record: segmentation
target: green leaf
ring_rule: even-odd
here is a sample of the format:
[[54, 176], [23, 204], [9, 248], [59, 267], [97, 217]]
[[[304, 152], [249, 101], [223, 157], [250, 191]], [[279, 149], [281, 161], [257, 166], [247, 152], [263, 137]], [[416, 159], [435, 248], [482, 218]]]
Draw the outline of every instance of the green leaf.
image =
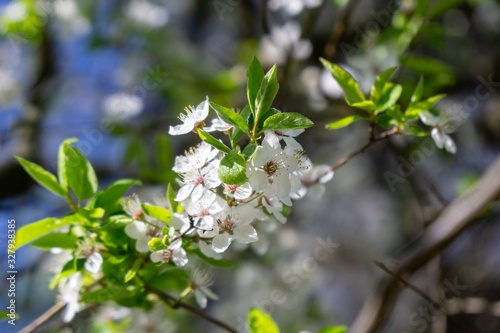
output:
[[132, 266], [128, 272], [126, 274], [124, 278], [124, 282], [126, 283], [133, 279], [135, 277], [138, 270], [141, 266], [143, 262], [143, 259], [141, 258], [136, 258]]
[[343, 333], [347, 332], [347, 326], [330, 326], [322, 328], [320, 331], [316, 332], [318, 333]]
[[275, 114], [266, 119], [264, 123], [263, 130], [281, 130], [298, 129], [309, 128], [315, 124], [308, 118], [299, 113], [295, 112], [287, 112], [285, 113], [281, 113]]
[[134, 291], [124, 287], [112, 286], [102, 288], [95, 291], [89, 292], [84, 293], [80, 298], [80, 302], [85, 303], [102, 303], [110, 301], [115, 301], [123, 299], [132, 297], [135, 293]]
[[216, 259], [206, 256], [200, 249], [193, 247], [191, 247], [186, 250], [188, 251], [195, 254], [207, 263], [215, 267], [222, 268], [232, 268], [235, 266], [232, 262], [222, 259]]
[[258, 144], [256, 143], [251, 143], [246, 146], [242, 152], [246, 160], [248, 160], [252, 157], [256, 150], [258, 146]]
[[230, 185], [239, 185], [243, 184], [247, 181], [246, 170], [246, 162], [244, 157], [235, 151], [230, 151], [221, 161], [219, 166], [218, 173], [220, 178], [223, 183]]
[[251, 308], [248, 314], [247, 323], [251, 333], [279, 333], [279, 330], [276, 324], [270, 316], [262, 311], [256, 308]]
[[420, 76], [419, 82], [418, 83], [415, 89], [411, 98], [411, 103], [416, 102], [420, 100], [423, 92], [424, 82], [423, 76]]
[[228, 108], [224, 107], [210, 101], [210, 105], [212, 108], [223, 121], [227, 123], [235, 126], [241, 129], [245, 132], [248, 132], [248, 126], [243, 116]]
[[182, 206], [178, 203], [175, 200], [176, 195], [171, 184], [171, 183], [168, 184], [167, 193], [167, 199], [169, 203], [171, 211], [174, 212], [182, 212], [178, 210], [181, 209], [182, 211]]
[[365, 100], [365, 98], [359, 87], [357, 81], [353, 78], [351, 74], [346, 71], [341, 67], [326, 60], [327, 59], [320, 58], [321, 61], [325, 68], [332, 74], [334, 78], [340, 85], [344, 92], [346, 101], [350, 105], [354, 103], [360, 102]]
[[200, 138], [204, 141], [217, 149], [226, 153], [228, 153], [232, 150], [214, 137], [210, 134], [203, 130], [198, 128], [198, 134]]
[[65, 145], [78, 141], [78, 139], [74, 138], [70, 138], [65, 140], [60, 144], [58, 151], [58, 174], [59, 182], [67, 194], [68, 190], [68, 182], [66, 174], [65, 160], [66, 160], [64, 148]]
[[279, 89], [279, 85], [277, 79], [277, 67], [275, 64], [266, 74], [263, 79], [255, 101], [255, 114], [254, 121], [258, 124], [260, 117], [270, 108]]
[[412, 57], [407, 57], [402, 60], [402, 64], [407, 68], [416, 72], [426, 74], [453, 74], [453, 68], [446, 63], [431, 57], [423, 56], [410, 56]]
[[153, 237], [148, 243], [148, 245], [152, 251], [158, 251], [166, 249], [167, 247], [163, 242], [161, 238], [155, 237]]
[[49, 288], [52, 289], [56, 287], [62, 279], [70, 276], [74, 274], [74, 273], [83, 269], [86, 259], [82, 258], [78, 259], [74, 257], [65, 264], [62, 269], [61, 272], [53, 277], [49, 285]]
[[89, 162], [81, 152], [76, 148], [67, 143], [63, 145], [64, 160], [63, 167], [69, 185], [75, 194], [80, 199], [86, 199], [92, 196], [97, 191], [98, 185], [97, 177], [93, 168]]
[[136, 185], [141, 185], [141, 182], [139, 180], [127, 179], [122, 179], [113, 183], [104, 190], [99, 192], [93, 200], [91, 207], [93, 208], [97, 208], [99, 207], [107, 210], [113, 207], [121, 198], [127, 191], [131, 186]]
[[188, 285], [190, 277], [188, 272], [186, 270], [178, 268], [167, 268], [165, 271], [158, 273], [158, 267], [151, 263], [146, 268], [140, 271], [141, 276], [148, 275], [147, 282], [149, 286], [162, 290], [168, 291], [177, 290], [181, 290], [185, 289]]
[[262, 84], [264, 77], [264, 72], [262, 67], [257, 58], [254, 56], [248, 68], [247, 73], [247, 96], [250, 109], [255, 116], [256, 110], [255, 104], [257, 96]]
[[377, 108], [376, 109], [376, 113], [379, 113], [395, 105], [401, 95], [403, 89], [401, 85], [397, 84], [387, 83], [379, 99], [376, 104]]
[[[248, 103], [241, 111], [240, 114], [244, 120], [248, 125], [249, 128], [253, 126], [252, 112]], [[243, 134], [243, 130], [239, 128], [233, 128], [232, 136], [231, 137], [231, 141], [233, 146], [233, 148], [236, 144], [241, 138]]]
[[376, 106], [374, 102], [370, 100], [366, 100], [364, 101], [359, 102], [355, 103], [353, 103], [349, 106], [356, 108], [362, 109], [368, 111], [374, 111], [376, 108]]
[[49, 233], [33, 241], [31, 245], [37, 247], [44, 249], [60, 248], [63, 249], [71, 250], [76, 248], [78, 239], [73, 235], [65, 233]]
[[35, 240], [64, 225], [73, 223], [70, 219], [46, 218], [36, 222], [26, 225], [22, 227], [17, 231], [16, 236], [16, 247], [19, 248]]
[[420, 127], [416, 126], [406, 126], [405, 129], [406, 130], [410, 132], [414, 135], [418, 137], [423, 137], [428, 135], [428, 132]]
[[385, 86], [387, 82], [390, 77], [394, 72], [396, 70], [397, 66], [395, 66], [387, 69], [381, 73], [377, 76], [371, 90], [371, 98], [376, 104], [377, 102], [381, 96]]
[[410, 103], [410, 104], [404, 114], [408, 117], [417, 119], [420, 113], [420, 112], [429, 110], [438, 102], [447, 95], [444, 94], [440, 94], [429, 98], [425, 100], [413, 103]]
[[47, 171], [40, 166], [32, 162], [30, 162], [20, 157], [14, 156], [28, 174], [36, 181], [41, 185], [56, 194], [62, 197], [66, 197], [68, 193], [64, 189], [58, 182], [55, 176], [51, 173]]
[[169, 222], [172, 215], [171, 211], [165, 208], [158, 206], [147, 204], [142, 204], [142, 207], [145, 213], [150, 216], [159, 220], [165, 223]]
[[367, 119], [363, 117], [358, 115], [354, 115], [352, 116], [348, 116], [340, 119], [336, 121], [330, 123], [326, 125], [326, 128], [332, 130], [339, 129], [345, 127], [358, 120], [363, 119]]

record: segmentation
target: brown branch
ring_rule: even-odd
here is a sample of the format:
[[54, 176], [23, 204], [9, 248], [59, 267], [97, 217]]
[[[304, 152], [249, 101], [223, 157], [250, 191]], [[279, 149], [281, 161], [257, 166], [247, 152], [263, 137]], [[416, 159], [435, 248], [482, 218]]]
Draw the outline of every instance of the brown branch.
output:
[[331, 166], [329, 170], [334, 171], [345, 164], [351, 159], [357, 155], [364, 152], [365, 150], [374, 144], [378, 142], [386, 139], [398, 134], [398, 129], [396, 128], [392, 128], [392, 129], [382, 133], [382, 134], [377, 137], [371, 137], [369, 141], [364, 145], [343, 158], [336, 163]]
[[391, 313], [400, 291], [399, 278], [407, 278], [428, 262], [473, 224], [482, 220], [475, 218], [488, 204], [498, 199], [500, 195], [500, 158], [498, 158], [488, 169], [478, 183], [475, 190], [455, 200], [447, 207], [424, 233], [419, 245], [403, 262], [390, 279], [383, 281], [375, 293], [365, 304], [351, 328], [350, 333], [374, 333], [384, 322], [387, 316]]
[[324, 49], [324, 59], [332, 59], [336, 55], [338, 48], [346, 33], [346, 29], [350, 18], [359, 0], [349, 0], [344, 9], [342, 13], [340, 18], [333, 27], [332, 36], [330, 40], [326, 45]]
[[22, 329], [19, 333], [28, 333], [33, 332], [37, 329], [43, 325], [60, 312], [64, 308], [66, 304], [61, 302], [58, 302], [41, 315], [31, 323], [27, 326]]
[[182, 308], [202, 318], [223, 329], [231, 333], [238, 333], [236, 330], [227, 324], [215, 318], [193, 306], [178, 300], [174, 297], [164, 292], [147, 286], [146, 289], [151, 292], [155, 294], [163, 301], [168, 305], [173, 308]]

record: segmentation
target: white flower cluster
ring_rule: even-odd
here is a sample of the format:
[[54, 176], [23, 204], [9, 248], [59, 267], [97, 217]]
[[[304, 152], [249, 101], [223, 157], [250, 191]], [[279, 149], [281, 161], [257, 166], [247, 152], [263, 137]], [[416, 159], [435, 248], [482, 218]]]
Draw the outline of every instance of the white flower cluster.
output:
[[[172, 262], [179, 266], [184, 266], [188, 261], [182, 241], [188, 239], [199, 246], [200, 250], [208, 257], [219, 258], [233, 241], [244, 244], [253, 243], [259, 239], [253, 223], [269, 221], [273, 218], [285, 224], [286, 218], [283, 213], [284, 205], [292, 206], [292, 199], [304, 197], [306, 190], [301, 181], [305, 175], [310, 175], [312, 167], [301, 146], [294, 138], [304, 130], [266, 131], [244, 166], [247, 181], [241, 185], [226, 184], [219, 178], [219, 166], [226, 153], [220, 151], [204, 141], [181, 156], [176, 157], [173, 170], [179, 174], [179, 189], [174, 199], [182, 206], [182, 210], [174, 212], [168, 226], [145, 214], [137, 197], [128, 198], [123, 208], [135, 220], [124, 229], [130, 237], [136, 239], [136, 250], [142, 252], [150, 252], [148, 244], [154, 237], [163, 237], [168, 248], [151, 252], [151, 261], [161, 263]], [[195, 108], [191, 108], [178, 118], [184, 123], [170, 128], [169, 133], [173, 135], [185, 134], [200, 129], [228, 133], [233, 127], [217, 118], [212, 121], [212, 126], [205, 127], [205, 120], [209, 113], [209, 103], [208, 98]]]

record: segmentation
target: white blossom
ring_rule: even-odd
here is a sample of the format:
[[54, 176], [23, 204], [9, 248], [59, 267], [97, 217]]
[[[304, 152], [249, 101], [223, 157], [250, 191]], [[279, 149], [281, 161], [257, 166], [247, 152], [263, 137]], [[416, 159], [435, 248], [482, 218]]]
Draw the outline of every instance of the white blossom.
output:
[[192, 149], [183, 156], [176, 157], [173, 170], [179, 173], [182, 180], [180, 188], [175, 199], [177, 201], [184, 201], [190, 196], [193, 201], [199, 200], [211, 189], [219, 186], [221, 182], [218, 173], [219, 160], [212, 160], [219, 152], [203, 141], [197, 148]]
[[207, 302], [207, 298], [214, 300], [219, 300], [218, 296], [209, 288], [213, 283], [213, 281], [208, 271], [195, 268], [193, 272], [192, 278], [190, 282], [190, 286], [194, 291], [195, 298], [198, 304], [202, 308], [206, 308]]
[[153, 252], [150, 256], [151, 260], [156, 263], [167, 263], [172, 261], [178, 266], [183, 266], [188, 263], [188, 259], [185, 251], [182, 247], [182, 239], [178, 239], [171, 243], [166, 249]]
[[62, 280], [59, 286], [60, 292], [60, 301], [66, 305], [63, 314], [63, 318], [64, 322], [70, 322], [74, 317], [76, 313], [80, 311], [81, 307], [79, 303], [80, 295], [80, 290], [82, 286], [82, 275], [78, 272], [65, 279]]
[[102, 266], [103, 260], [103, 259], [102, 255], [98, 252], [94, 252], [89, 256], [85, 262], [84, 268], [88, 271], [94, 274], [97, 274], [100, 270]]
[[179, 119], [184, 123], [173, 127], [171, 125], [169, 128], [169, 134], [174, 135], [180, 135], [185, 134], [193, 130], [201, 124], [203, 124], [203, 122], [208, 115], [209, 111], [209, 103], [208, 98], [199, 104], [195, 110], [192, 106], [185, 109], [186, 114], [180, 114]]
[[433, 127], [431, 135], [436, 145], [439, 149], [445, 148], [450, 154], [455, 154], [457, 150], [456, 146], [452, 138], [447, 134], [446, 117], [437, 117], [427, 111], [420, 112], [420, 118], [424, 124]]
[[301, 163], [301, 158], [295, 154], [291, 155], [286, 154], [279, 144], [274, 144], [265, 138], [261, 146], [257, 148], [252, 160], [247, 165], [247, 174], [250, 184], [255, 191], [262, 191], [265, 195], [272, 196], [276, 196], [284, 203], [290, 207], [292, 204], [290, 194], [296, 192], [300, 189], [300, 173], [298, 173]]

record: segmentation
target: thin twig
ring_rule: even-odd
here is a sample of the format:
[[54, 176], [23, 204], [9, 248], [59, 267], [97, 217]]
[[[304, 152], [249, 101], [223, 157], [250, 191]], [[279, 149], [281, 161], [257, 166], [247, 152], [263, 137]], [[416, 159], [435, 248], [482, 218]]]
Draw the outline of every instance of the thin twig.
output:
[[[378, 261], [374, 261], [375, 265], [377, 266], [387, 273], [393, 278], [395, 278], [401, 282], [404, 286], [413, 291], [430, 303], [434, 305], [437, 302], [433, 298], [421, 289], [404, 279], [400, 276], [398, 276], [384, 264]], [[464, 332], [468, 332], [473, 333], [471, 329], [463, 322], [457, 318], [452, 316], [448, 318], [462, 328]]]
[[324, 57], [327, 59], [332, 59], [336, 54], [339, 46], [341, 42], [344, 38], [346, 33], [346, 29], [350, 18], [359, 0], [349, 0], [344, 9], [342, 13], [340, 18], [333, 27], [332, 36], [330, 40], [326, 45], [324, 49]]
[[398, 134], [398, 130], [397, 128], [393, 128], [393, 129], [387, 131], [382, 133], [382, 134], [377, 137], [373, 137], [364, 145], [351, 153], [344, 157], [336, 163], [331, 166], [329, 170], [334, 171], [345, 164], [351, 159], [357, 155], [364, 152], [364, 151], [372, 145], [378, 142], [386, 139]]
[[22, 329], [19, 333], [27, 333], [34, 332], [35, 330], [43, 325], [60, 312], [64, 308], [66, 304], [61, 302], [58, 302], [41, 315], [31, 323], [27, 326]]
[[163, 301], [168, 305], [173, 308], [182, 308], [194, 314], [231, 333], [238, 333], [236, 330], [227, 324], [217, 319], [202, 311], [195, 307], [181, 301], [179, 301], [174, 297], [164, 292], [150, 287], [146, 287], [147, 290], [155, 294]]
[[417, 248], [407, 257], [389, 280], [383, 281], [372, 297], [366, 303], [351, 328], [351, 333], [372, 333], [377, 331], [392, 311], [400, 291], [399, 284], [399, 277], [409, 277], [428, 262], [473, 224], [483, 219], [475, 218], [487, 205], [500, 197], [500, 161], [499, 157], [489, 168], [477, 184], [476, 189], [452, 202], [426, 230]]

